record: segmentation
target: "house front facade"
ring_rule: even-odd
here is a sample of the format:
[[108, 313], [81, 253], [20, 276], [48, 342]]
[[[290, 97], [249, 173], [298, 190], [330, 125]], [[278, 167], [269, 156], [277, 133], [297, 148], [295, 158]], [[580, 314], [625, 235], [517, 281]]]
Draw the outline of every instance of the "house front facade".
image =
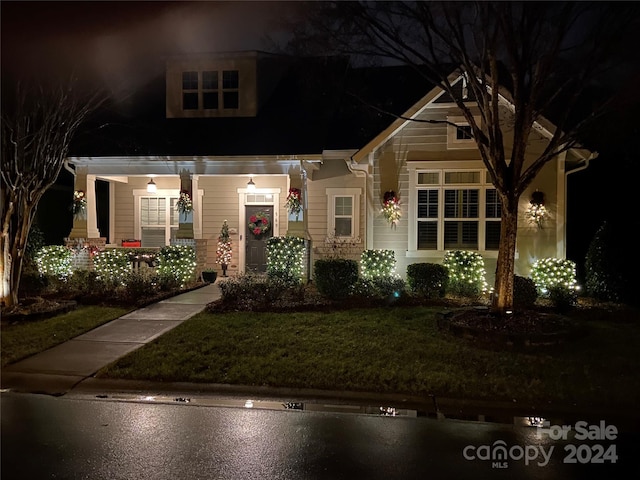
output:
[[[148, 86], [139, 99], [119, 105], [118, 118], [99, 119], [101, 137], [92, 136], [74, 147], [66, 163], [75, 176], [75, 189], [87, 192], [87, 216], [75, 219], [69, 243], [80, 241], [107, 246], [121, 246], [125, 240], [137, 240], [142, 247], [159, 247], [176, 243], [193, 244], [197, 249], [199, 268], [216, 267], [217, 239], [224, 220], [229, 224], [233, 256], [228, 272], [234, 274], [266, 270], [266, 239], [271, 236], [297, 235], [308, 240], [310, 269], [316, 259], [337, 256], [358, 259], [363, 249], [389, 249], [395, 252], [398, 273], [404, 277], [407, 264], [419, 262], [441, 263], [446, 250], [475, 250], [485, 258], [489, 281], [494, 271], [500, 232], [500, 205], [473, 139], [465, 134], [463, 118], [456, 107], [439, 88], [425, 88], [423, 82], [404, 75], [395, 67], [357, 71], [340, 60], [299, 61], [257, 52], [245, 52], [167, 59], [163, 81]], [[565, 256], [566, 175], [587, 166], [590, 153], [571, 149], [547, 164], [521, 200], [522, 219], [518, 230], [517, 273], [526, 275], [536, 258]], [[382, 116], [348, 94], [348, 75], [352, 86], [385, 96], [386, 106], [411, 121]], [[108, 183], [108, 235], [98, 230], [95, 182]], [[392, 225], [380, 214], [386, 191], [399, 198], [400, 220]], [[531, 196], [543, 197], [547, 216], [534, 226], [526, 218]], [[528, 147], [531, 156], [545, 147], [552, 126], [539, 125]], [[284, 205], [291, 187], [302, 191], [302, 212], [292, 216]], [[270, 219], [268, 234], [255, 236], [250, 222], [257, 213]], [[175, 207], [181, 192], [189, 193], [194, 210], [184, 215]], [[509, 106], [505, 99], [504, 120], [508, 124]], [[389, 88], [390, 81], [403, 86], [396, 92]]]

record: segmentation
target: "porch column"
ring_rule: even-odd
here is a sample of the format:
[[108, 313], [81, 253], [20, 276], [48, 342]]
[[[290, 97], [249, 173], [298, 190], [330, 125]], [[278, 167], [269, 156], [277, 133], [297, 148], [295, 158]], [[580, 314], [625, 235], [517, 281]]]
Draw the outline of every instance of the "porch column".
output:
[[[85, 239], [89, 238], [89, 233], [87, 230], [87, 215], [85, 210], [84, 214], [73, 215], [73, 227], [69, 236], [70, 239], [75, 238], [75, 239], [80, 238]], [[73, 183], [73, 187], [76, 192], [81, 191], [85, 193], [85, 198], [87, 198], [87, 176], [86, 169], [82, 168], [77, 170]], [[89, 206], [89, 202], [87, 199], [87, 211]]]
[[100, 233], [97, 227], [97, 212], [96, 189], [96, 175], [87, 175], [86, 179], [87, 187], [86, 193], [87, 205], [87, 209], [86, 213], [87, 219], [87, 238], [100, 238]]
[[[193, 218], [193, 211], [191, 212], [179, 213], [179, 228], [176, 234], [177, 239], [194, 239]], [[192, 202], [194, 201], [192, 183], [191, 172], [185, 169], [180, 172], [180, 191], [188, 194]]]

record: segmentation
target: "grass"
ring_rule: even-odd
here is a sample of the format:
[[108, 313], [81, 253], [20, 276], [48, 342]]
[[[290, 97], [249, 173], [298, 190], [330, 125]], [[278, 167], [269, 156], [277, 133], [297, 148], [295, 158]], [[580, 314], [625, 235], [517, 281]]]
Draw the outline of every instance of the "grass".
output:
[[41, 320], [16, 322], [14, 325], [4, 321], [1, 326], [0, 345], [0, 359], [2, 367], [57, 345], [86, 332], [109, 321], [126, 314], [131, 309], [110, 307], [83, 306], [64, 314]]
[[162, 381], [177, 381], [409, 394], [422, 396], [431, 394], [444, 397], [570, 405], [635, 407], [640, 401], [640, 358], [637, 353], [640, 342], [640, 324], [632, 321], [616, 321], [617, 312], [593, 311], [584, 319], [589, 335], [563, 345], [527, 351], [501, 350], [481, 348], [461, 339], [446, 335], [437, 329], [435, 315], [441, 308], [424, 306], [362, 309], [332, 312], [276, 313], [202, 313], [99, 372], [98, 377]]

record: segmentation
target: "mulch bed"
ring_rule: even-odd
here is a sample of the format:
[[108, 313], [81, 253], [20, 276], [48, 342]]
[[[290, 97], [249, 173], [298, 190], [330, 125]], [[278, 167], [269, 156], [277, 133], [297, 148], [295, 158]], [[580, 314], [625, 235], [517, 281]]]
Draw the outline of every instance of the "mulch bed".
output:
[[578, 338], [586, 334], [586, 330], [568, 317], [559, 314], [542, 312], [534, 309], [523, 309], [504, 316], [499, 316], [491, 313], [488, 308], [481, 307], [445, 312], [438, 318], [438, 327], [456, 336], [472, 340], [479, 344], [490, 346], [500, 345], [529, 347], [555, 345]]
[[19, 304], [9, 308], [2, 308], [2, 322], [11, 323], [19, 321], [26, 321], [41, 320], [74, 310], [77, 306], [77, 302], [73, 300], [51, 300], [40, 297], [24, 298]]

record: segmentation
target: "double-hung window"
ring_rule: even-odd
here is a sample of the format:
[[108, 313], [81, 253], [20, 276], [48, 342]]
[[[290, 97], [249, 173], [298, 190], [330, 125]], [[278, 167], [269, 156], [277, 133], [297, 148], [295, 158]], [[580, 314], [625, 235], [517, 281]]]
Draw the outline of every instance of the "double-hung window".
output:
[[359, 229], [359, 216], [360, 196], [361, 192], [359, 188], [328, 188], [326, 191], [328, 202], [328, 206], [327, 227], [329, 236], [334, 236], [337, 238], [357, 238], [360, 236]]
[[497, 250], [499, 245], [501, 205], [494, 187], [488, 181], [487, 175], [482, 170], [441, 170], [421, 171], [417, 170], [415, 174], [415, 241], [413, 249], [442, 251], [447, 250]]
[[178, 198], [173, 196], [142, 196], [140, 199], [140, 222], [142, 247], [161, 247], [170, 244], [172, 238], [174, 238], [179, 226], [178, 212], [176, 205]]

